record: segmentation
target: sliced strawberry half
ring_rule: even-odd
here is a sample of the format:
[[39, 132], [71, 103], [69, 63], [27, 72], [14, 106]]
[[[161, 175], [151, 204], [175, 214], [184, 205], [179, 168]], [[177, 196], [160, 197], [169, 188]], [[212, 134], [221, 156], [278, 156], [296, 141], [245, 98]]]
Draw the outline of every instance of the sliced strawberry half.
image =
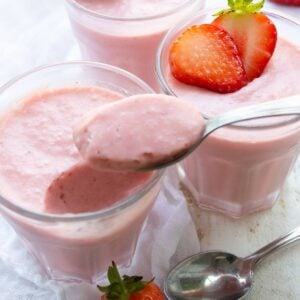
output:
[[212, 24], [219, 26], [226, 30], [231, 36], [237, 46], [247, 74], [248, 81], [251, 81], [261, 75], [273, 54], [276, 45], [277, 37], [277, 31], [275, 26], [269, 18], [262, 13], [254, 12], [237, 12], [233, 11], [222, 14], [214, 20]]
[[171, 45], [169, 60], [172, 74], [178, 80], [188, 84], [206, 88], [221, 93], [227, 93], [236, 91], [248, 83], [245, 70], [237, 48], [230, 35], [223, 29], [217, 26], [210, 24], [202, 24], [193, 26], [184, 31], [175, 42]]

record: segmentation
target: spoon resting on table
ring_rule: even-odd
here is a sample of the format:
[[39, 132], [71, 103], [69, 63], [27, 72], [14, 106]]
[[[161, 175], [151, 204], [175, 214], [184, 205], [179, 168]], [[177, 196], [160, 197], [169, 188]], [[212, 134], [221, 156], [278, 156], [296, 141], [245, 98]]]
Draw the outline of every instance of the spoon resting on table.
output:
[[300, 227], [297, 227], [296, 229], [274, 241], [252, 254], [244, 258], [241, 258], [229, 253], [217, 251], [212, 251], [200, 253], [192, 256], [186, 259], [173, 268], [168, 274], [164, 284], [165, 295], [171, 300], [191, 300], [200, 299], [231, 300], [239, 299], [247, 295], [251, 289], [253, 277], [253, 273], [255, 265], [263, 260], [267, 256], [279, 249], [292, 243], [300, 240]]
[[205, 138], [217, 129], [224, 126], [244, 121], [266, 117], [289, 115], [300, 115], [300, 94], [278, 100], [241, 108], [225, 113], [216, 117], [205, 120], [197, 109], [186, 101], [175, 97], [158, 94], [132, 96], [103, 106], [84, 116], [76, 126], [73, 132], [74, 142], [82, 156], [93, 167], [100, 169], [123, 171], [148, 171], [169, 166], [181, 160], [194, 151]]

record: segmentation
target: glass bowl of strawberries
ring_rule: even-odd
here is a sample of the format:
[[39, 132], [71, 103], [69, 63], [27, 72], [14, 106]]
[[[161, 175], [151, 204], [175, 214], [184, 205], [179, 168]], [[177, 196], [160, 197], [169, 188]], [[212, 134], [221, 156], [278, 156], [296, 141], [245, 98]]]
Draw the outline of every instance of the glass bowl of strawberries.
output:
[[[254, 2], [250, 0], [229, 0], [229, 8], [200, 11], [176, 26], [167, 33], [161, 43], [157, 53], [156, 70], [161, 88], [166, 94], [175, 95], [195, 105], [206, 118], [215, 116], [229, 110], [266, 101], [271, 101], [291, 95], [298, 95], [300, 104], [300, 23], [293, 18], [271, 10], [262, 10], [264, 1]], [[193, 194], [198, 206], [237, 218], [265, 209], [271, 208], [279, 197], [281, 189], [297, 158], [300, 151], [300, 118], [296, 117], [275, 117], [245, 122], [220, 129], [211, 135], [187, 158], [178, 167], [179, 173], [183, 181]]]

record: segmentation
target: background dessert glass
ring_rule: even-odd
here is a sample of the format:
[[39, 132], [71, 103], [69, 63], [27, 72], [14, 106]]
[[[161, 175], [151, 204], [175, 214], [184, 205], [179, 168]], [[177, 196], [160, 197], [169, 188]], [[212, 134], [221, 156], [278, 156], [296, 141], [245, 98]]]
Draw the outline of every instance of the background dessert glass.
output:
[[[193, 194], [199, 206], [208, 209], [221, 212], [233, 217], [240, 217], [254, 212], [272, 207], [279, 195], [282, 187], [297, 158], [300, 148], [300, 122], [298, 117], [278, 117], [238, 124], [220, 129], [207, 138], [192, 154], [179, 165], [179, 173]], [[264, 11], [277, 27], [279, 39], [282, 37], [294, 45], [291, 49], [286, 43], [279, 41], [275, 60], [280, 60], [283, 68], [277, 76], [282, 79], [280, 91], [272, 88], [272, 77], [266, 80], [264, 75], [250, 83], [239, 91], [232, 94], [222, 95], [225, 101], [231, 102], [231, 98], [237, 93], [241, 95], [245, 92], [244, 98], [259, 97], [259, 101], [270, 100], [294, 94], [300, 94], [300, 89], [298, 84], [300, 61], [300, 39], [295, 38], [300, 36], [300, 25], [296, 20], [273, 11]], [[196, 13], [194, 18], [183, 21], [167, 33], [160, 45], [157, 55], [156, 68], [159, 81], [162, 89], [165, 93], [178, 96], [192, 102], [207, 117], [211, 116], [205, 112], [210, 103], [212, 92], [180, 83], [170, 73], [168, 60], [170, 45], [181, 33], [184, 29], [194, 24], [209, 23], [213, 20], [213, 14], [221, 9], [219, 8], [209, 11]], [[283, 48], [288, 46], [290, 53], [298, 55], [291, 57], [283, 57], [280, 53]], [[240, 106], [252, 104], [251, 102], [241, 101]], [[265, 74], [275, 68], [267, 66]], [[293, 83], [287, 80], [292, 72]], [[289, 59], [289, 63], [285, 63], [284, 59]], [[289, 64], [291, 69], [285, 69]], [[218, 104], [214, 109], [218, 110]], [[232, 109], [232, 106], [225, 109]], [[266, 91], [270, 88], [270, 92]]]
[[[95, 282], [103, 275], [112, 259], [123, 265], [129, 265], [134, 254], [136, 243], [144, 222], [158, 194], [160, 186], [160, 181], [163, 171], [157, 171], [152, 174], [142, 187], [129, 197], [118, 202], [111, 207], [98, 211], [86, 213], [61, 215], [45, 213], [24, 207], [5, 194], [5, 187], [1, 186], [0, 207], [1, 212], [17, 233], [29, 250], [34, 254], [50, 277], [59, 280], [80, 280]], [[53, 89], [64, 87], [92, 86], [101, 87], [117, 92], [125, 96], [142, 93], [152, 93], [151, 88], [138, 78], [122, 70], [102, 64], [83, 62], [71, 62], [38, 68], [9, 82], [0, 89], [1, 114], [5, 115], [17, 102], [27, 96], [40, 90]]]
[[81, 5], [75, 0], [67, 0], [67, 8], [75, 36], [76, 36], [84, 59], [103, 62], [109, 64], [125, 69], [140, 77], [155, 89], [159, 90], [154, 71], [155, 67], [155, 54], [160, 41], [167, 30], [184, 17], [203, 7], [204, 0], [185, 0], [176, 7], [172, 7], [169, 12], [162, 13], [158, 11], [154, 16], [143, 16], [135, 18], [126, 18], [103, 15], [94, 11], [88, 9]]

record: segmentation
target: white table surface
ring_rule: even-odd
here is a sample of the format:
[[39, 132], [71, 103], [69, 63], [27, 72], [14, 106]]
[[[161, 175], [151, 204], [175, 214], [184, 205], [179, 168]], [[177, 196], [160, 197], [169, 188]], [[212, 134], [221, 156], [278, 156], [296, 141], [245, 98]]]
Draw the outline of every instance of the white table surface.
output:
[[[16, 75], [35, 66], [70, 59], [80, 58], [78, 48], [72, 34], [65, 12], [62, 0], [21, 0], [17, 1], [7, 0], [0, 0], [0, 85]], [[296, 166], [284, 188], [281, 198], [271, 210], [256, 214], [242, 220], [233, 220], [217, 214], [202, 211], [189, 204], [197, 227], [203, 250], [212, 249], [220, 249], [230, 251], [239, 255], [246, 255], [293, 228], [300, 225], [300, 160]], [[257, 271], [255, 278], [255, 283], [251, 294], [248, 299], [278, 300], [283, 299], [300, 299], [300, 245], [295, 245], [287, 251], [282, 251], [266, 261]], [[268, 2], [266, 6], [271, 7], [292, 15], [300, 20], [300, 8], [276, 5]], [[209, 0], [207, 6], [215, 6], [226, 2], [223, 0], [217, 0], [213, 2]]]

